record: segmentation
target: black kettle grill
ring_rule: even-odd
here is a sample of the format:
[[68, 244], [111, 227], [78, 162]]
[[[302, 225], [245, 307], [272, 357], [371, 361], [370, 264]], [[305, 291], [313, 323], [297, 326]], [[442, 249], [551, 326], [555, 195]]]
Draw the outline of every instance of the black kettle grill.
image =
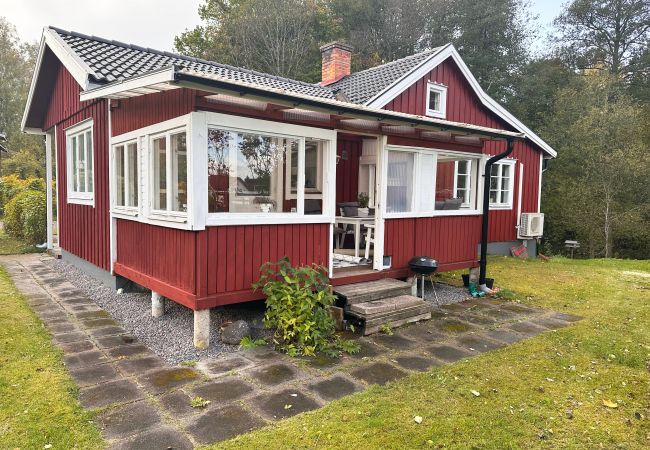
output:
[[427, 256], [417, 256], [410, 259], [408, 263], [410, 268], [415, 274], [421, 278], [421, 296], [424, 300], [424, 285], [425, 277], [427, 277], [431, 280], [436, 300], [438, 302], [437, 292], [436, 292], [432, 277], [438, 268], [438, 264], [436, 260]]

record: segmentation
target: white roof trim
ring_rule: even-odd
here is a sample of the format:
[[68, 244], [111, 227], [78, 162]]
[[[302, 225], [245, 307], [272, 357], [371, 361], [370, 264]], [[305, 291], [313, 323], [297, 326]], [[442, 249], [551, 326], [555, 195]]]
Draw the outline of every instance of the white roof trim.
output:
[[44, 53], [46, 46], [50, 48], [55, 55], [80, 85], [83, 90], [87, 90], [91, 85], [89, 81], [90, 76], [96, 76], [96, 74], [63, 40], [55, 31], [45, 26], [42, 34], [39, 51], [35, 67], [21, 124], [22, 131], [29, 133], [41, 132], [25, 126], [28, 114], [31, 108], [34, 92], [40, 71]]
[[[175, 68], [170, 66], [126, 79], [105, 86], [101, 86], [85, 91], [80, 94], [80, 100], [85, 101], [100, 98], [118, 98], [119, 94], [127, 91], [138, 90], [162, 83], [166, 83], [174, 81]], [[141, 91], [142, 95], [148, 92]]]
[[422, 63], [366, 102], [365, 105], [376, 108], [382, 108], [393, 99], [440, 64], [446, 59], [451, 57], [460, 69], [474, 91], [484, 105], [516, 129], [526, 134], [528, 138], [552, 157], [557, 157], [557, 152], [537, 135], [487, 94], [483, 90], [453, 45], [449, 44], [422, 62]]

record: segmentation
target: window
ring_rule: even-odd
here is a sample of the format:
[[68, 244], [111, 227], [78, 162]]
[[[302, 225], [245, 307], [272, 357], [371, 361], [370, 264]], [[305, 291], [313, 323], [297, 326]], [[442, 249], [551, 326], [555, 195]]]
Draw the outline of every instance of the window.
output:
[[73, 203], [90, 205], [94, 205], [94, 184], [93, 137], [93, 120], [87, 120], [76, 125], [66, 130], [66, 149], [67, 171], [67, 198], [69, 203]]
[[436, 170], [436, 188], [435, 209], [445, 211], [467, 209], [472, 210], [476, 209], [476, 199], [477, 187], [476, 183], [478, 179], [477, 172], [479, 165], [476, 158], [459, 157], [452, 154], [438, 154]]
[[426, 104], [426, 115], [438, 118], [446, 118], [446, 107], [447, 87], [429, 81], [428, 86]]
[[119, 208], [130, 209], [138, 208], [139, 185], [138, 178], [138, 151], [136, 142], [121, 144], [114, 147], [115, 169], [115, 180], [116, 184], [115, 191], [115, 206]]
[[152, 169], [153, 175], [152, 179], [153, 183], [152, 195], [153, 199], [153, 208], [156, 213], [186, 213], [188, 200], [187, 192], [187, 143], [186, 132], [176, 130], [152, 137], [151, 144], [153, 165]]
[[512, 208], [514, 173], [514, 160], [496, 162], [491, 168], [490, 179], [490, 191], [489, 193], [490, 207], [495, 208], [502, 208], [507, 209]]
[[396, 213], [411, 212], [413, 209], [413, 192], [414, 170], [415, 153], [398, 151], [388, 151], [387, 176], [387, 186], [386, 209], [388, 213]]
[[[208, 133], [208, 213], [252, 213], [271, 214], [276, 213], [299, 214], [323, 214], [324, 142], [314, 139], [274, 135], [214, 128], [209, 128]], [[301, 196], [304, 202], [299, 206], [298, 201]]]
[[466, 207], [470, 207], [472, 192], [472, 160], [461, 160], [455, 162], [455, 182], [454, 189], [455, 197], [462, 200], [461, 206]]

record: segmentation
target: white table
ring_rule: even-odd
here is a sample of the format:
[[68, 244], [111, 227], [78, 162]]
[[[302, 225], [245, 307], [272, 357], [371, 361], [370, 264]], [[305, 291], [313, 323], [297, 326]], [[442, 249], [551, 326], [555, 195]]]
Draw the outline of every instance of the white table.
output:
[[355, 257], [359, 258], [359, 250], [361, 234], [361, 225], [374, 225], [375, 219], [374, 217], [370, 216], [361, 217], [357, 216], [337, 216], [335, 220], [336, 225], [353, 225], [354, 229], [355, 253]]

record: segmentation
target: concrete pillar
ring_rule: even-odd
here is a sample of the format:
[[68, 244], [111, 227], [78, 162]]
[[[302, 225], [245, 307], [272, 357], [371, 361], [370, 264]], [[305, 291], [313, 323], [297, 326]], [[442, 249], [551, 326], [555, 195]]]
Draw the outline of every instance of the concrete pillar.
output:
[[193, 342], [195, 347], [199, 349], [205, 349], [209, 346], [210, 326], [210, 309], [194, 310], [194, 326], [193, 330], [194, 334]]
[[411, 283], [411, 294], [412, 296], [417, 297], [418, 285], [418, 277], [416, 276], [412, 276], [407, 279], [407, 282]]
[[152, 317], [157, 318], [164, 316], [164, 297], [158, 293], [152, 290], [151, 299], [152, 303], [151, 304]]

